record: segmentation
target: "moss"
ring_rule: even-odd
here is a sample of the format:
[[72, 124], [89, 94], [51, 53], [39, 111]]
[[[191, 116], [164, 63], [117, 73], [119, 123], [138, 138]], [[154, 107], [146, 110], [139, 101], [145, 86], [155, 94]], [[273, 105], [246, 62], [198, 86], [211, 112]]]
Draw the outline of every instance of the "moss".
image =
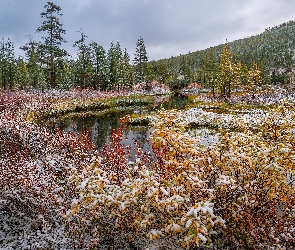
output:
[[127, 96], [129, 97], [117, 98], [113, 100], [112, 101], [115, 107], [123, 107], [140, 106], [144, 106], [153, 105], [154, 101], [152, 97], [148, 96]]
[[138, 95], [129, 96], [116, 98], [96, 99], [91, 99], [79, 100], [78, 98], [60, 99], [55, 101], [53, 108], [45, 110], [41, 110], [37, 112], [30, 112], [26, 115], [26, 119], [31, 122], [39, 123], [42, 121], [50, 119], [50, 120], [67, 118], [70, 117], [75, 117], [97, 116], [101, 115], [101, 111], [106, 111], [108, 114], [112, 110], [115, 112], [128, 110], [129, 109], [133, 110], [137, 107], [148, 106], [152, 106], [154, 102], [154, 98], [151, 96]]
[[150, 125], [151, 122], [149, 117], [147, 115], [131, 114], [130, 117], [130, 121], [128, 123], [129, 125], [136, 126], [146, 126]]
[[128, 124], [134, 126], [148, 126], [150, 124], [150, 120], [146, 117], [145, 118], [135, 119], [129, 121]]

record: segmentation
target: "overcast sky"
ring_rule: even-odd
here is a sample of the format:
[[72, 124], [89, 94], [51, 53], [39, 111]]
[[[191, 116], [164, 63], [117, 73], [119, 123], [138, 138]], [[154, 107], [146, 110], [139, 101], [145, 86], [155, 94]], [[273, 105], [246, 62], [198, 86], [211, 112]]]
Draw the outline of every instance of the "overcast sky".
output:
[[[67, 34], [63, 37], [68, 41], [63, 47], [68, 50], [71, 54], [76, 55], [72, 46], [75, 41], [80, 39], [78, 31], [82, 28], [90, 44], [93, 40], [108, 50], [112, 41], [121, 43], [122, 51], [125, 47], [132, 58], [135, 51], [137, 39], [143, 37], [147, 51], [150, 60], [156, 60], [203, 49], [223, 43], [227, 40], [232, 41], [263, 32], [267, 28], [295, 19], [295, 0], [56, 0], [52, 2], [61, 7], [63, 15], [60, 20]], [[6, 39], [11, 38], [15, 45], [18, 54], [18, 48], [28, 42], [30, 35], [35, 40], [40, 41], [40, 35], [34, 31], [42, 24], [43, 20], [39, 14], [45, 10], [44, 5], [48, 2], [41, 0], [0, 0], [0, 35]]]

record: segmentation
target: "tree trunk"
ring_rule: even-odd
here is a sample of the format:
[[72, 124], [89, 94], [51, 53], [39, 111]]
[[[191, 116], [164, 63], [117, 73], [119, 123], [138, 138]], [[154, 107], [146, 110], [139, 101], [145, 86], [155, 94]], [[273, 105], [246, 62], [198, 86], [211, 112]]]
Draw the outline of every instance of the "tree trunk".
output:
[[54, 64], [52, 61], [51, 66], [50, 80], [51, 82], [51, 88], [55, 88], [55, 73], [54, 68]]

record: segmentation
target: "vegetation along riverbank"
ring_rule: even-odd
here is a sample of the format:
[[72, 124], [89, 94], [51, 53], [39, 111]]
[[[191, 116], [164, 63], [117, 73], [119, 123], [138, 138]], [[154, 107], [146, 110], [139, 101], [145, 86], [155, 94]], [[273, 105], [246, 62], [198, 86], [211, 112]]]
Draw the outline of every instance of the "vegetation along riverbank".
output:
[[[143, 39], [138, 40], [134, 64], [130, 64], [127, 52], [122, 53], [120, 44], [112, 44], [108, 53], [95, 43], [86, 44], [84, 37], [75, 43], [78, 53], [76, 60], [67, 60], [67, 55], [60, 48], [59, 36], [50, 36], [50, 31], [62, 35], [62, 30], [43, 25], [38, 29], [49, 36], [39, 46], [32, 41], [22, 48], [27, 52], [27, 58], [18, 60], [5, 56], [0, 58], [0, 249], [293, 249], [295, 245], [295, 138], [294, 33], [295, 25], [292, 20], [256, 36], [181, 56], [149, 62]], [[58, 15], [60, 9], [49, 1], [44, 10], [53, 15]], [[0, 53], [8, 53], [12, 40], [3, 41]], [[204, 144], [204, 129], [213, 133], [212, 140]], [[54, 50], [48, 48], [50, 39], [57, 46]], [[281, 57], [278, 50], [287, 52], [286, 56]], [[94, 139], [95, 135], [100, 135], [98, 144]], [[116, 125], [108, 122], [116, 117]], [[54, 18], [55, 28], [61, 28]], [[78, 121], [82, 123], [81, 129], [77, 129]]]

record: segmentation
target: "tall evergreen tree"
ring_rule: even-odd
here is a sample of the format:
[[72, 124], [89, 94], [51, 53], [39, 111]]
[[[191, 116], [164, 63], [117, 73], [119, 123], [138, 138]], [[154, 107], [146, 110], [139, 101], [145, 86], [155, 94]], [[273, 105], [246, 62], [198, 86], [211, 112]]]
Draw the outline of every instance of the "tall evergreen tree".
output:
[[212, 92], [212, 95], [215, 96], [217, 84], [218, 84], [218, 63], [213, 49], [209, 49], [208, 52], [203, 55], [201, 61], [202, 62], [201, 66], [202, 66], [201, 70], [198, 70], [198, 80], [200, 80], [200, 83], [203, 83], [205, 88], [206, 87], [211, 88]]
[[62, 36], [66, 31], [63, 29], [58, 17], [62, 16], [60, 7], [51, 2], [47, 2], [47, 3], [44, 7], [47, 11], [41, 13], [41, 17], [46, 19], [38, 29], [37, 28], [37, 32], [44, 32], [45, 36], [43, 38], [43, 43], [41, 43], [39, 48], [45, 64], [49, 73], [50, 84], [53, 89], [55, 87], [56, 69], [56, 61], [61, 58], [67, 55], [66, 51], [63, 49], [61, 49], [61, 44], [66, 42]]
[[23, 58], [18, 58], [16, 65], [15, 85], [15, 86], [17, 89], [21, 89], [25, 88], [28, 84], [29, 80], [29, 76], [28, 72], [27, 65], [24, 60]]
[[36, 88], [38, 87], [41, 88], [45, 87], [46, 83], [44, 81], [44, 74], [41, 67], [42, 63], [40, 62], [39, 61], [39, 56], [38, 51], [39, 43], [35, 41], [30, 37], [30, 42], [21, 47], [22, 50], [24, 50], [27, 58], [27, 63], [28, 77], [29, 79], [28, 84]]
[[87, 37], [84, 33], [82, 29], [78, 31], [81, 35], [80, 39], [74, 43], [73, 47], [77, 48], [78, 52], [78, 58], [76, 62], [76, 67], [78, 78], [79, 85], [83, 87], [84, 88], [89, 87], [91, 86], [92, 78], [92, 70], [90, 46], [89, 47], [86, 43], [86, 39]]
[[252, 67], [250, 71], [249, 72], [249, 92], [253, 93], [252, 94], [253, 99], [254, 98], [254, 94], [258, 87], [260, 87], [262, 85], [263, 81], [261, 74], [261, 72], [256, 62], [254, 62]]
[[2, 40], [0, 42], [0, 78], [1, 88], [5, 89], [6, 88], [5, 73], [6, 69], [5, 52], [5, 42], [3, 37]]
[[190, 61], [189, 63], [189, 59], [187, 56], [184, 61], [183, 70], [182, 74], [184, 77], [185, 82], [188, 83], [192, 82], [194, 79], [194, 74], [191, 68]]
[[155, 72], [157, 81], [163, 84], [165, 84], [171, 81], [172, 79], [169, 73], [169, 70], [167, 64], [166, 64], [162, 61], [160, 61], [157, 67], [153, 67], [153, 71]]
[[69, 89], [74, 86], [73, 85], [72, 72], [69, 66], [69, 64], [68, 60], [67, 60], [63, 59], [65, 60], [60, 60], [58, 63], [59, 73], [57, 76], [56, 81], [57, 87], [62, 88]]
[[232, 83], [234, 79], [234, 68], [232, 62], [232, 56], [231, 52], [228, 47], [228, 46], [227, 42], [223, 48], [220, 59], [219, 72], [219, 85], [221, 93], [222, 96], [230, 98], [231, 92]]
[[112, 88], [116, 86], [119, 87], [120, 71], [120, 66], [122, 57], [122, 53], [120, 45], [117, 41], [117, 43], [115, 46], [113, 42], [112, 42], [108, 51], [108, 56], [107, 54], [108, 59], [109, 77], [109, 84], [108, 88]]
[[123, 53], [119, 41], [117, 41], [115, 48], [117, 60], [117, 82], [116, 80], [117, 90], [120, 91], [124, 86], [124, 64]]
[[123, 82], [124, 88], [130, 88], [132, 85], [132, 76], [130, 62], [130, 57], [128, 53], [126, 48], [125, 48], [123, 56], [123, 62], [122, 66], [123, 74]]
[[106, 82], [108, 70], [107, 72], [106, 52], [105, 50], [100, 44], [99, 46], [96, 42], [92, 42], [89, 46], [90, 46], [91, 56], [91, 60], [93, 67], [94, 72], [93, 83], [93, 87], [96, 89], [105, 89], [106, 87]]
[[15, 59], [14, 44], [11, 39], [8, 38], [6, 42], [4, 37], [0, 43], [0, 71], [1, 79], [0, 77], [1, 86], [5, 89], [9, 88], [13, 88], [13, 85], [16, 68], [15, 65]]
[[146, 49], [143, 38], [141, 37], [140, 37], [137, 42], [136, 45], [136, 52], [134, 55], [133, 63], [134, 65], [135, 81], [139, 81], [141, 82], [145, 81], [145, 73], [148, 61], [148, 57]]
[[242, 87], [245, 86], [247, 86], [249, 82], [249, 72], [248, 68], [246, 64], [244, 64], [240, 70], [240, 82]]
[[8, 63], [8, 73], [7, 71], [9, 87], [11, 90], [13, 87], [15, 73], [16, 69], [15, 64], [15, 53], [14, 44], [11, 39], [8, 39], [6, 43], [6, 59]]

